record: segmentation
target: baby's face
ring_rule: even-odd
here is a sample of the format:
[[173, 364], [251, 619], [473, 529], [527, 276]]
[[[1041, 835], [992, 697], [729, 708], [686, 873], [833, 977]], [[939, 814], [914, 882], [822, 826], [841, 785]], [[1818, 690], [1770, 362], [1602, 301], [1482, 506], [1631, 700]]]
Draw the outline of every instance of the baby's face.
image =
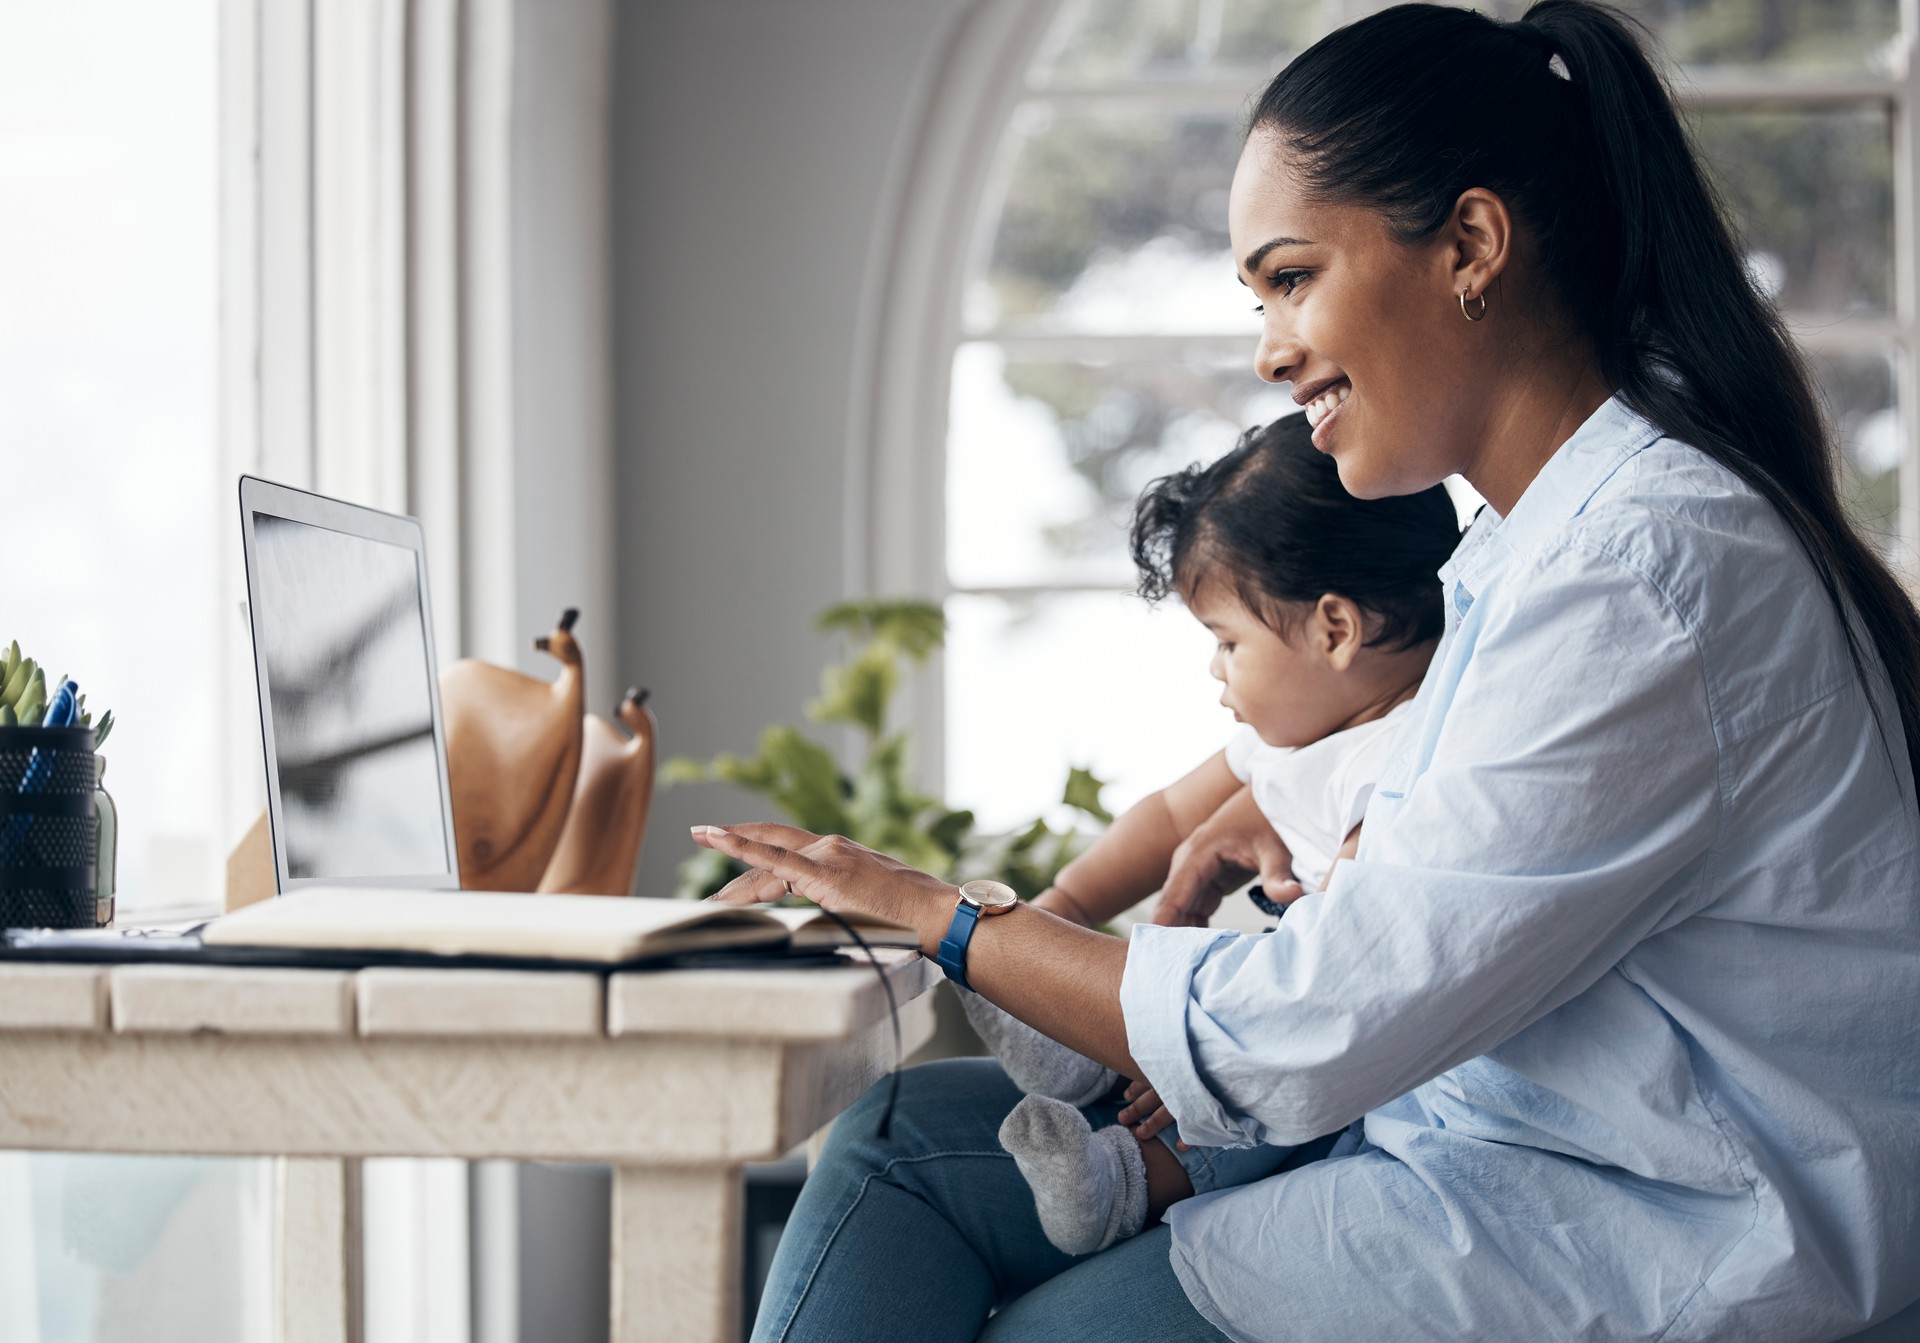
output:
[[1250, 724], [1268, 746], [1297, 747], [1316, 742], [1343, 726], [1354, 712], [1352, 677], [1345, 675], [1340, 659], [1329, 657], [1315, 611], [1303, 610], [1296, 626], [1285, 636], [1260, 619], [1227, 583], [1204, 579], [1188, 599], [1189, 611], [1216, 636], [1216, 649], [1208, 670], [1224, 686], [1220, 702], [1234, 713], [1236, 720]]

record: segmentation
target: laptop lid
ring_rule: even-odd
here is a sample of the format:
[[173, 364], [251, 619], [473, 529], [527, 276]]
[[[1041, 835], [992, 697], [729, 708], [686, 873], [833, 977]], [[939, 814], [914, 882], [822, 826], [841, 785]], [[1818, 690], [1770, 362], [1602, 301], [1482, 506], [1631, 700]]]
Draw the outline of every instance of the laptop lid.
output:
[[418, 521], [243, 475], [239, 487], [248, 601], [265, 760], [268, 811], [278, 890], [283, 893], [313, 884], [458, 889], [459, 880], [437, 679], [423, 531]]

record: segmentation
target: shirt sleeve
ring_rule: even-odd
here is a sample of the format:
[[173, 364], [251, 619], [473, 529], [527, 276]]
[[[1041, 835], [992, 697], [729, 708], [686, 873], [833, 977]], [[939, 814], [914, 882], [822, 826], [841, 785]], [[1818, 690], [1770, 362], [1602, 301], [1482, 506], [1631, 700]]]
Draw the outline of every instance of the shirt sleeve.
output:
[[1586, 989], [1669, 915], [1690, 867], [1697, 872], [1719, 819], [1718, 753], [1700, 661], [1691, 633], [1662, 594], [1635, 571], [1606, 555], [1570, 547], [1512, 565], [1444, 641], [1428, 676], [1437, 678], [1414, 758], [1410, 783], [1375, 791], [1360, 858], [1339, 864], [1329, 890], [1300, 899], [1273, 933], [1243, 936], [1136, 925], [1121, 993], [1132, 1055], [1193, 1144], [1238, 1146], [1252, 1142], [1297, 1143], [1336, 1129], [1509, 1037]]
[[1231, 737], [1225, 749], [1225, 757], [1228, 768], [1242, 784], [1250, 782], [1252, 759], [1264, 743], [1251, 725], [1242, 724]]

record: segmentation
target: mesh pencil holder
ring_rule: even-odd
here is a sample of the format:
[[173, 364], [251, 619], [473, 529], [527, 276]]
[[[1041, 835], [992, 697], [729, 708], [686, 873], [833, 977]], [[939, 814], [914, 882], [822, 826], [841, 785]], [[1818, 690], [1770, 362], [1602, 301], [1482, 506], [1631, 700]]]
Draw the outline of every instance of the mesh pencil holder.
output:
[[0, 727], [0, 927], [90, 928], [96, 921], [95, 876], [97, 829], [94, 735], [92, 728]]

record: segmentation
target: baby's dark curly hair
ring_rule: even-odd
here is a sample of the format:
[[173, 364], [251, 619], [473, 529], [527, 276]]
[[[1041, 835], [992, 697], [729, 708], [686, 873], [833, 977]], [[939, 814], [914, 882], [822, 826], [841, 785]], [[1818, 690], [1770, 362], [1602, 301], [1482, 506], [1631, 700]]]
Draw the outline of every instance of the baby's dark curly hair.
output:
[[1437, 571], [1460, 541], [1455, 507], [1439, 485], [1407, 496], [1362, 501], [1346, 493], [1333, 460], [1314, 449], [1305, 416], [1294, 414], [1246, 432], [1233, 450], [1209, 465], [1198, 464], [1151, 482], [1136, 505], [1130, 548], [1140, 574], [1139, 594], [1153, 602], [1175, 591], [1189, 599], [1205, 579], [1226, 580], [1246, 607], [1279, 633], [1288, 633], [1288, 612], [1329, 593], [1346, 596], [1379, 622], [1367, 646], [1406, 649], [1439, 637], [1445, 621]]

